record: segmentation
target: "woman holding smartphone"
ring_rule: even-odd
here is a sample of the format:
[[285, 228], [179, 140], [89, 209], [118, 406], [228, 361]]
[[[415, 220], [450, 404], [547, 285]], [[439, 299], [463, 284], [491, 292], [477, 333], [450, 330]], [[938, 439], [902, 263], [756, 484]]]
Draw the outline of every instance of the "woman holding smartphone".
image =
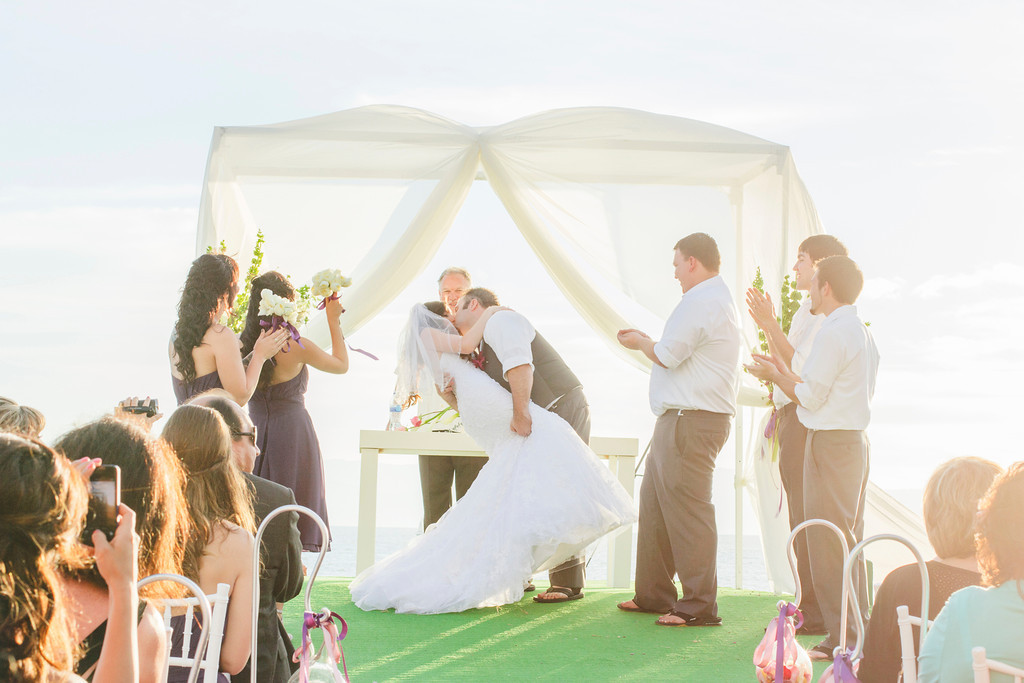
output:
[[230, 328], [217, 322], [231, 309], [238, 291], [238, 266], [232, 258], [223, 254], [203, 254], [192, 263], [178, 304], [178, 316], [169, 347], [169, 356], [174, 391], [179, 405], [196, 395], [212, 388], [225, 388], [240, 405], [245, 405], [253, 394], [264, 363], [275, 355], [288, 339], [287, 331], [261, 333], [251, 346], [252, 356], [247, 367], [243, 367], [238, 338]]
[[[342, 374], [348, 371], [349, 361], [346, 344], [340, 325], [340, 317], [343, 310], [341, 300], [327, 300], [325, 311], [331, 336], [331, 354], [326, 353], [306, 337], [282, 349], [274, 357], [274, 363], [264, 366], [249, 408], [250, 415], [257, 428], [258, 444], [261, 454], [256, 463], [254, 474], [292, 489], [297, 503], [313, 510], [329, 525], [321, 450], [311, 419], [305, 408], [304, 399], [309, 377], [308, 366], [333, 374]], [[271, 271], [253, 279], [245, 325], [241, 335], [243, 354], [255, 350], [261, 337], [261, 323], [270, 323], [270, 316], [259, 316], [259, 307], [263, 291], [267, 289], [279, 296], [294, 301], [295, 289], [289, 281], [279, 273]], [[298, 524], [304, 551], [319, 551], [324, 540], [319, 527], [310, 518], [302, 516]]]

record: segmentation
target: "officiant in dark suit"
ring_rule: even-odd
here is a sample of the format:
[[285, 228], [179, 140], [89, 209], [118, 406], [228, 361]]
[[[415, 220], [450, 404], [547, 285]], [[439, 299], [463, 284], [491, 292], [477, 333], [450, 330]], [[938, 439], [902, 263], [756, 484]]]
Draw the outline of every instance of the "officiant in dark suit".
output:
[[[513, 395], [513, 416], [509, 429], [522, 436], [528, 436], [532, 430], [532, 420], [529, 413], [530, 401], [564, 419], [585, 443], [589, 443], [591, 427], [589, 406], [579, 380], [560, 356], [523, 315], [510, 310], [497, 312], [487, 321], [481, 346], [473, 361], [487, 374]], [[576, 556], [549, 571], [550, 589], [534, 598], [535, 602], [552, 603], [581, 599], [585, 578], [585, 557]], [[489, 289], [473, 288], [464, 293], [454, 317], [454, 323], [461, 333], [467, 331], [488, 307], [500, 305], [497, 298]]]
[[[301, 563], [301, 543], [297, 525], [298, 513], [288, 512], [272, 520], [264, 532], [260, 548], [261, 568], [257, 626], [257, 682], [262, 683], [286, 683], [296, 667], [291, 660], [294, 648], [279, 615], [276, 604], [286, 602], [300, 593], [303, 581], [303, 567]], [[247, 412], [230, 399], [209, 392], [193, 399], [190, 403], [206, 406], [221, 414], [231, 433], [234, 459], [254, 492], [254, 511], [257, 527], [273, 509], [296, 504], [293, 492], [286, 487], [251, 474], [259, 450], [256, 445], [256, 430]], [[251, 660], [242, 670], [231, 678], [237, 683], [249, 683]]]

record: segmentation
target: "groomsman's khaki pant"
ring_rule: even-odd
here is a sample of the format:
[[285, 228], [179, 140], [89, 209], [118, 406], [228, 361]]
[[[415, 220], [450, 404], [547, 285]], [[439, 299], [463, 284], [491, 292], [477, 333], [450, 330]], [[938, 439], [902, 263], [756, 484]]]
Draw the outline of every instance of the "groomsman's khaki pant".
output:
[[[823, 519], [833, 523], [842, 531], [850, 548], [863, 539], [864, 511], [869, 465], [869, 443], [865, 432], [857, 430], [808, 430], [804, 468], [804, 511], [807, 519]], [[840, 542], [832, 530], [819, 525], [808, 529], [808, 547], [813, 585], [829, 635], [827, 641], [830, 647], [838, 646], [841, 632], [842, 583], [843, 555]], [[854, 573], [854, 583], [865, 624], [867, 619], [866, 574], [862, 557]], [[847, 644], [852, 647], [856, 637], [853, 628], [853, 615], [849, 613], [847, 625]]]
[[[703, 411], [671, 411], [658, 417], [640, 491], [635, 603], [641, 608], [667, 613], [673, 610], [695, 616], [717, 616], [717, 529], [712, 494], [712, 483], [716, 457], [724, 445], [730, 430], [730, 415]], [[680, 600], [673, 580], [678, 574], [683, 594]]]
[[[779, 464], [781, 480], [786, 493], [790, 530], [807, 519], [804, 501], [804, 468], [807, 434], [807, 430], [797, 417], [795, 403], [788, 403], [777, 411], [776, 433], [779, 443]], [[824, 622], [815, 592], [810, 567], [807, 536], [809, 530], [804, 530], [797, 537], [794, 543], [799, 579], [802, 593], [800, 607], [804, 620], [802, 625], [815, 630], [822, 628]]]

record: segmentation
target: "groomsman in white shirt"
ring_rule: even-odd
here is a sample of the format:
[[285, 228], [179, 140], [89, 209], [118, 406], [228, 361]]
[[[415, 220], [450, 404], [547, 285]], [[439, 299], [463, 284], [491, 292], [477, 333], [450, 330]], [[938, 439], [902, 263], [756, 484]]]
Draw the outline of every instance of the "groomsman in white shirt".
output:
[[[750, 287], [746, 297], [749, 313], [766, 337], [770, 354], [779, 359], [796, 374], [800, 374], [812, 347], [814, 339], [826, 316], [810, 313], [810, 299], [805, 295], [793, 317], [788, 336], [784, 334], [778, 322], [771, 298]], [[774, 391], [773, 400], [776, 410], [776, 435], [779, 446], [779, 465], [782, 484], [786, 493], [790, 529], [807, 520], [804, 510], [803, 480], [804, 456], [807, 431], [797, 418], [797, 407], [783, 391]], [[810, 570], [806, 532], [802, 532], [794, 542], [799, 579], [802, 590], [800, 608], [803, 615], [803, 623], [797, 631], [798, 635], [826, 635], [822, 613], [814, 591]], [[847, 248], [835, 236], [822, 234], [809, 236], [799, 246], [797, 259], [793, 269], [795, 276], [793, 285], [796, 290], [805, 292], [809, 291], [815, 263], [826, 257], [837, 255], [848, 256]]]
[[[692, 233], [675, 244], [673, 265], [684, 296], [668, 319], [660, 342], [635, 329], [619, 331], [618, 340], [626, 348], [642, 351], [652, 362], [649, 394], [652, 411], [658, 416], [640, 491], [635, 598], [617, 605], [621, 610], [662, 614], [656, 623], [665, 626], [716, 626], [722, 621], [717, 612], [717, 531], [714, 506], [711, 499], [715, 459], [727, 440], [735, 408], [741, 340], [737, 314], [730, 291], [719, 274], [721, 258], [715, 240], [705, 233]], [[680, 600], [673, 580], [678, 575], [684, 593]]]
[[[870, 403], [874, 391], [879, 358], [877, 348], [867, 327], [859, 318], [854, 304], [863, 287], [863, 275], [855, 263], [846, 256], [831, 256], [818, 262], [810, 286], [811, 313], [826, 315], [799, 376], [792, 372], [780, 358], [756, 355], [748, 370], [759, 379], [771, 381], [797, 404], [797, 418], [808, 430], [805, 451], [804, 478], [804, 512], [807, 519], [820, 518], [834, 523], [843, 532], [850, 547], [862, 540], [866, 489], [869, 466], [869, 443], [865, 433], [870, 419]], [[830, 530], [820, 526], [807, 530], [812, 580], [829, 635], [810, 652], [812, 660], [830, 659], [839, 642], [843, 555], [838, 541]], [[866, 579], [863, 562], [859, 562], [854, 580], [861, 607], [866, 613]], [[847, 643], [854, 637], [851, 618]]]

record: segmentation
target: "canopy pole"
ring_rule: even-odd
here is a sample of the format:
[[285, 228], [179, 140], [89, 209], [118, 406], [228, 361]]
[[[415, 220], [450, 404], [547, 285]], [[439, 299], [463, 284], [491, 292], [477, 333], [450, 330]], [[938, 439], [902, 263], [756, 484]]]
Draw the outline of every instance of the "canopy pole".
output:
[[[735, 449], [734, 494], [735, 538], [735, 584], [737, 589], [743, 589], [743, 505], [742, 498], [744, 482], [743, 475], [744, 436], [743, 427], [743, 408], [737, 404], [734, 429]], [[730, 194], [731, 202], [733, 206], [736, 231], [736, 295], [740, 296], [745, 290], [745, 284], [742, 279], [744, 258], [743, 245], [743, 186], [734, 186]]]

